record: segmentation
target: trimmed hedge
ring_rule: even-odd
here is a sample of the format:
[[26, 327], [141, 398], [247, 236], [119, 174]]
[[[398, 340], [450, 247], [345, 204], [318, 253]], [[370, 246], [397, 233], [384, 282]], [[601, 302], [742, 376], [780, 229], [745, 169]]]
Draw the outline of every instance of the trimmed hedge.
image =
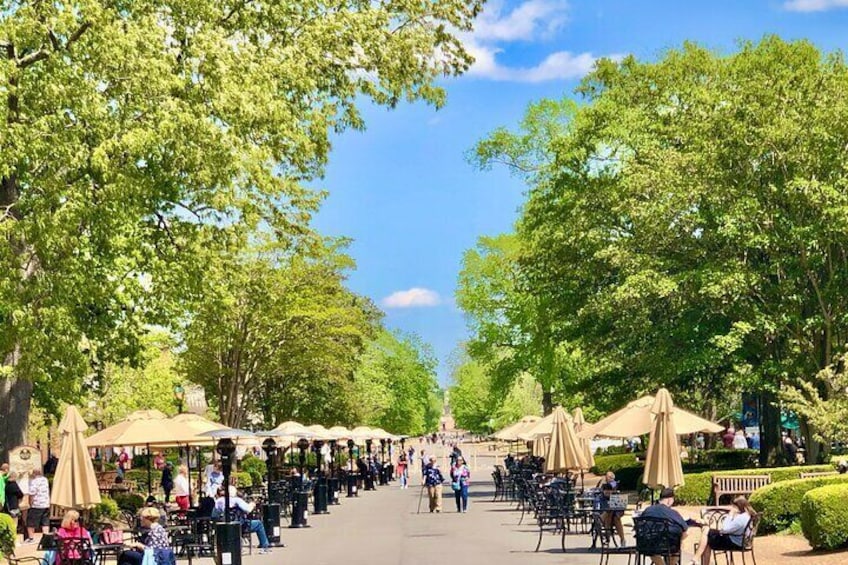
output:
[[834, 549], [848, 546], [848, 485], [841, 484], [820, 487], [807, 492], [802, 499], [800, 513], [802, 530], [804, 535], [814, 549]]
[[100, 503], [94, 506], [91, 510], [91, 517], [94, 522], [101, 521], [107, 519], [117, 519], [120, 513], [120, 508], [115, 500], [107, 496], [102, 496]]
[[613, 471], [622, 490], [636, 490], [644, 469], [644, 464], [636, 459], [636, 453], [600, 456], [595, 456], [595, 464], [590, 471], [595, 474], [600, 476], [604, 475], [607, 471]]
[[848, 476], [838, 475], [839, 476], [819, 477], [804, 479], [796, 479], [778, 482], [763, 487], [754, 492], [750, 498], [750, 502], [761, 516], [759, 531], [765, 533], [771, 533], [787, 529], [800, 515], [801, 503], [805, 494], [814, 489], [827, 485], [844, 483], [848, 484]]
[[250, 454], [248, 454], [240, 461], [238, 467], [241, 472], [245, 472], [251, 475], [253, 485], [261, 485], [265, 476], [267, 473], [267, 466], [265, 462]]
[[246, 472], [235, 472], [230, 476], [235, 477], [237, 482], [236, 485], [239, 488], [248, 488], [254, 485], [253, 479], [250, 473]]
[[811, 465], [809, 466], [798, 466], [767, 468], [741, 469], [688, 474], [684, 474], [685, 484], [675, 489], [675, 496], [677, 503], [687, 505], [709, 505], [712, 492], [712, 476], [717, 475], [770, 475], [772, 483], [776, 483], [789, 480], [798, 479], [800, 472], [824, 472], [833, 470], [833, 465]]
[[115, 494], [114, 501], [121, 510], [125, 510], [134, 514], [145, 505], [145, 497], [140, 494], [134, 493], [129, 493], [125, 494]]

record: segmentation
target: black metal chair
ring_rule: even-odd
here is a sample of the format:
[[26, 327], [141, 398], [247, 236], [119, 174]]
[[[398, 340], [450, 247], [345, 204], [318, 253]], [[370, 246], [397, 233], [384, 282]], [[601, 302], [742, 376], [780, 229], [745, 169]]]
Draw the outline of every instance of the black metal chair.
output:
[[718, 550], [713, 550], [714, 563], [718, 564], [718, 560], [717, 555], [720, 553], [724, 555], [725, 561], [729, 564], [735, 564], [733, 553], [740, 553], [742, 557], [742, 564], [746, 565], [745, 557], [746, 553], [750, 553], [752, 559], [753, 565], [756, 565], [756, 560], [754, 552], [754, 539], [756, 535], [760, 519], [760, 515], [755, 513], [750, 519], [743, 533], [743, 543], [742, 547], [738, 549]]
[[57, 557], [62, 565], [95, 565], [95, 556], [90, 539], [84, 538], [62, 538], [57, 536], [56, 540], [57, 544]]
[[663, 557], [666, 563], [670, 564], [674, 555], [680, 560], [682, 535], [682, 531], [679, 526], [664, 518], [640, 516], [633, 519], [636, 541], [636, 548], [640, 562], [644, 564], [644, 558], [657, 556]]
[[605, 524], [601, 513], [593, 512], [592, 531], [592, 547], [600, 547], [601, 555], [599, 565], [608, 565], [610, 556], [615, 555], [627, 555], [628, 559], [628, 565], [631, 563], [631, 557], [638, 557], [636, 547], [631, 546], [627, 547], [618, 546], [616, 542], [612, 526]]

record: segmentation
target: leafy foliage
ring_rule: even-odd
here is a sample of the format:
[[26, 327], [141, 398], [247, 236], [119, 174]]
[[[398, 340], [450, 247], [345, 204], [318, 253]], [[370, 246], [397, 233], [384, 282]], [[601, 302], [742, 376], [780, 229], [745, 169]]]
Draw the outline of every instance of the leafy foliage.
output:
[[0, 411], [10, 419], [0, 438], [3, 445], [15, 445], [22, 437], [31, 396], [56, 414], [60, 402], [78, 399], [82, 377], [102, 371], [108, 362], [136, 361], [148, 325], [179, 326], [204, 295], [206, 276], [216, 254], [264, 229], [282, 243], [309, 235], [308, 221], [321, 197], [302, 183], [320, 176], [331, 147], [330, 136], [345, 129], [365, 127], [357, 105], [367, 100], [390, 108], [405, 100], [421, 100], [440, 107], [445, 99], [437, 78], [463, 73], [472, 62], [457, 34], [468, 30], [483, 1], [439, 0], [431, 2], [298, 0], [235, 2], [216, 0], [64, 1], [28, 3], [4, 10], [0, 25], [2, 102], [0, 106], [0, 239], [0, 316]]
[[0, 557], [6, 557], [14, 554], [16, 539], [16, 521], [10, 516], [4, 513], [0, 513]]

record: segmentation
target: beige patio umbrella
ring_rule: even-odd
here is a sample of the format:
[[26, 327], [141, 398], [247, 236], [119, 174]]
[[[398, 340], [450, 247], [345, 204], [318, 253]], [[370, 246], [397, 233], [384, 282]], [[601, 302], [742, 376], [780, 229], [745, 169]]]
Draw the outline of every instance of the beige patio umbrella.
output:
[[581, 408], [577, 407], [574, 411], [573, 420], [575, 430], [587, 467], [587, 469], [593, 467], [595, 464], [594, 458], [591, 447], [591, 442], [589, 438], [582, 438], [579, 435], [587, 425]]
[[90, 508], [101, 502], [101, 498], [97, 480], [90, 456], [85, 442], [84, 433], [88, 427], [85, 423], [76, 407], [71, 405], [67, 409], [65, 414], [59, 425], [59, 431], [62, 437], [61, 450], [53, 482], [51, 496], [51, 503], [65, 508]]
[[336, 434], [332, 432], [322, 425], [318, 424], [307, 426], [307, 429], [314, 434], [313, 438], [317, 440], [321, 440], [326, 441], [340, 439]]
[[684, 484], [682, 464], [680, 457], [680, 448], [673, 416], [675, 409], [671, 396], [666, 389], [662, 388], [658, 392], [655, 402], [651, 409], [651, 413], [655, 415], [654, 425], [650, 432], [650, 437], [646, 456], [643, 483], [654, 489], [665, 487], [672, 488]]
[[553, 412], [550, 414], [525, 427], [517, 433], [518, 439], [526, 441], [534, 441], [539, 436], [550, 436], [553, 429]]
[[512, 424], [493, 434], [492, 437], [499, 440], [506, 441], [515, 441], [519, 440], [518, 434], [523, 432], [530, 428], [536, 422], [541, 418], [538, 416], [529, 415], [524, 417]]
[[533, 441], [532, 454], [537, 457], [545, 457], [547, 453], [550, 442], [550, 436], [538, 435]]
[[337, 439], [341, 440], [345, 440], [350, 438], [351, 434], [351, 430], [343, 426], [333, 426], [328, 430], [335, 435]]
[[[597, 436], [610, 437], [632, 437], [650, 433], [653, 426], [655, 416], [652, 412], [655, 400], [653, 396], [648, 395], [633, 401], [629, 403], [623, 408], [592, 425], [585, 426], [579, 436], [590, 439]], [[718, 433], [724, 428], [703, 418], [676, 407], [672, 415], [676, 433], [680, 435], [687, 435], [699, 432], [712, 433]]]
[[369, 439], [375, 439], [375, 429], [365, 426], [357, 426], [351, 430], [350, 439], [352, 439], [359, 444], [364, 442]]
[[295, 421], [286, 421], [272, 430], [272, 433], [276, 433], [280, 437], [288, 436], [300, 438], [301, 437], [310, 438], [314, 436], [313, 432], [306, 427], [306, 426]]
[[559, 473], [571, 470], [579, 470], [588, 468], [573, 429], [573, 424], [570, 417], [561, 406], [556, 406], [553, 412], [553, 430], [551, 435], [549, 447], [545, 461], [545, 472]]

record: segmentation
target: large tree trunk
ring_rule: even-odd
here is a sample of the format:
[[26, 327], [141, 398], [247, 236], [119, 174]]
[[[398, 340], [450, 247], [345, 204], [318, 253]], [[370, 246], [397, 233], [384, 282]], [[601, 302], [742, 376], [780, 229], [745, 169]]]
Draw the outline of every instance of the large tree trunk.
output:
[[542, 400], [543, 415], [546, 416], [552, 413], [553, 407], [552, 391], [550, 390], [543, 391]]
[[[30, 380], [13, 377], [0, 378], [0, 414], [3, 418], [3, 424], [0, 428], [0, 461], [7, 462], [7, 454], [9, 450], [25, 443], [33, 386]], [[4, 368], [13, 367], [18, 363], [19, 351], [17, 347], [14, 352], [6, 356], [2, 363]]]
[[778, 464], [784, 459], [781, 440], [780, 429], [780, 409], [775, 393], [765, 392], [760, 395], [761, 439], [760, 462], [760, 466], [766, 466]]

